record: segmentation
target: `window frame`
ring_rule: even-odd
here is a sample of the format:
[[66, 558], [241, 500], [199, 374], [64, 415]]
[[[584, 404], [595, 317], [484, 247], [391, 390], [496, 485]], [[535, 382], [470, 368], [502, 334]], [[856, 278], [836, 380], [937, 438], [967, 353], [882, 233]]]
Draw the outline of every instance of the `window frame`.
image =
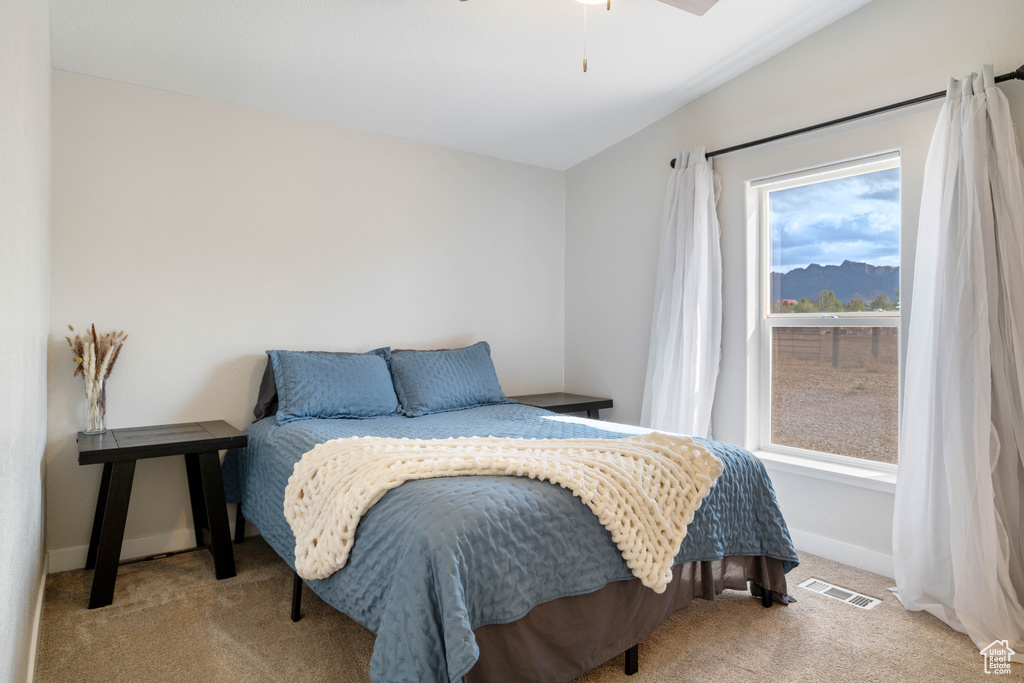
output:
[[[771, 177], [749, 183], [747, 188], [755, 194], [756, 208], [756, 255], [757, 271], [754, 289], [755, 338], [760, 350], [756, 384], [759, 409], [755, 434], [756, 450], [760, 455], [807, 461], [828, 467], [862, 469], [894, 478], [897, 470], [896, 464], [772, 443], [771, 433], [772, 403], [772, 331], [777, 327], [889, 327], [897, 329], [897, 347], [901, 333], [901, 309], [882, 313], [872, 311], [833, 313], [772, 313], [771, 308], [771, 276], [770, 192], [840, 179], [895, 168], [901, 168], [901, 202], [902, 198], [902, 172], [901, 155], [898, 150]], [[902, 354], [897, 355], [898, 397], [902, 395]], [[903, 259], [901, 247], [900, 262], [901, 292], [902, 288]], [[898, 413], [897, 426], [902, 421]]]

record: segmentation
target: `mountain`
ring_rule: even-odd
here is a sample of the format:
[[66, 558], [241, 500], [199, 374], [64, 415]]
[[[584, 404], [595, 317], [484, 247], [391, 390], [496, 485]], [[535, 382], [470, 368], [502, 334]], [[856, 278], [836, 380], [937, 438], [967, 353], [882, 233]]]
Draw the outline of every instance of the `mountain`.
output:
[[772, 300], [805, 298], [812, 300], [823, 290], [832, 290], [841, 302], [847, 303], [854, 298], [861, 298], [867, 305], [880, 294], [885, 293], [891, 301], [896, 299], [896, 291], [899, 285], [899, 267], [879, 266], [846, 260], [840, 266], [811, 264], [805, 268], [797, 268], [784, 274], [771, 272]]

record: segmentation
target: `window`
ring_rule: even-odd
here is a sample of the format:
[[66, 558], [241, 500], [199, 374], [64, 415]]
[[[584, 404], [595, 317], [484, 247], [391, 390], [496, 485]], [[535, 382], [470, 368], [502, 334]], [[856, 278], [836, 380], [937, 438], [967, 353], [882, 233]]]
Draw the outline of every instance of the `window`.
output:
[[896, 464], [898, 453], [900, 167], [897, 153], [756, 183], [760, 203], [762, 276], [759, 301], [762, 353], [761, 448], [795, 454], [843, 456]]

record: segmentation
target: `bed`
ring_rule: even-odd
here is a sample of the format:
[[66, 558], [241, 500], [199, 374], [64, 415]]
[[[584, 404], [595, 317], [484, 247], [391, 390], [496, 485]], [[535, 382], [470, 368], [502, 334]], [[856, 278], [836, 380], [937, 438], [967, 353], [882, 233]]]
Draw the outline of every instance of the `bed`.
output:
[[[700, 441], [725, 464], [722, 475], [695, 515], [677, 557], [669, 589], [659, 595], [641, 585], [596, 517], [569, 491], [547, 482], [518, 477], [468, 476], [410, 481], [388, 492], [360, 520], [348, 565], [325, 579], [305, 582], [318, 596], [377, 635], [369, 670], [372, 681], [435, 681], [477, 683], [500, 680], [566, 681], [633, 647], [671, 614], [695, 597], [712, 598], [726, 588], [743, 589], [784, 602], [786, 597], [785, 573], [797, 566], [797, 557], [763, 465], [747, 452], [724, 442]], [[280, 423], [274, 414], [258, 420], [247, 429], [248, 447], [228, 452], [223, 465], [227, 500], [238, 504], [269, 545], [294, 569], [295, 539], [283, 513], [284, 492], [296, 462], [317, 444], [351, 435], [426, 439], [481, 436], [557, 439], [579, 438], [618, 439], [637, 429], [559, 416], [541, 409], [501, 401], [416, 416], [393, 414], [362, 419], [313, 417]]]

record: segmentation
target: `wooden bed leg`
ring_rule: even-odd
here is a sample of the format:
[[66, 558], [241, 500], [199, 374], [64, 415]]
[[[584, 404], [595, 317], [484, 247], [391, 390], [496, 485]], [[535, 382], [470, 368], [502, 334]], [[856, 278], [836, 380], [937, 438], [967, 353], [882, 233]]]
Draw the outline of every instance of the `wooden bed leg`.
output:
[[624, 671], [626, 675], [632, 675], [638, 672], [638, 644], [636, 644], [625, 651], [625, 664]]
[[301, 617], [301, 604], [302, 588], [303, 584], [302, 580], [297, 573], [294, 573], [291, 612], [291, 620], [295, 622], [299, 621]]
[[762, 594], [761, 597], [762, 605], [764, 608], [768, 608], [772, 607], [773, 603], [773, 598], [771, 590], [767, 588], [762, 586], [761, 589]]
[[235, 544], [240, 544], [244, 542], [245, 520], [243, 515], [241, 502], [236, 505], [236, 514], [234, 538]]

